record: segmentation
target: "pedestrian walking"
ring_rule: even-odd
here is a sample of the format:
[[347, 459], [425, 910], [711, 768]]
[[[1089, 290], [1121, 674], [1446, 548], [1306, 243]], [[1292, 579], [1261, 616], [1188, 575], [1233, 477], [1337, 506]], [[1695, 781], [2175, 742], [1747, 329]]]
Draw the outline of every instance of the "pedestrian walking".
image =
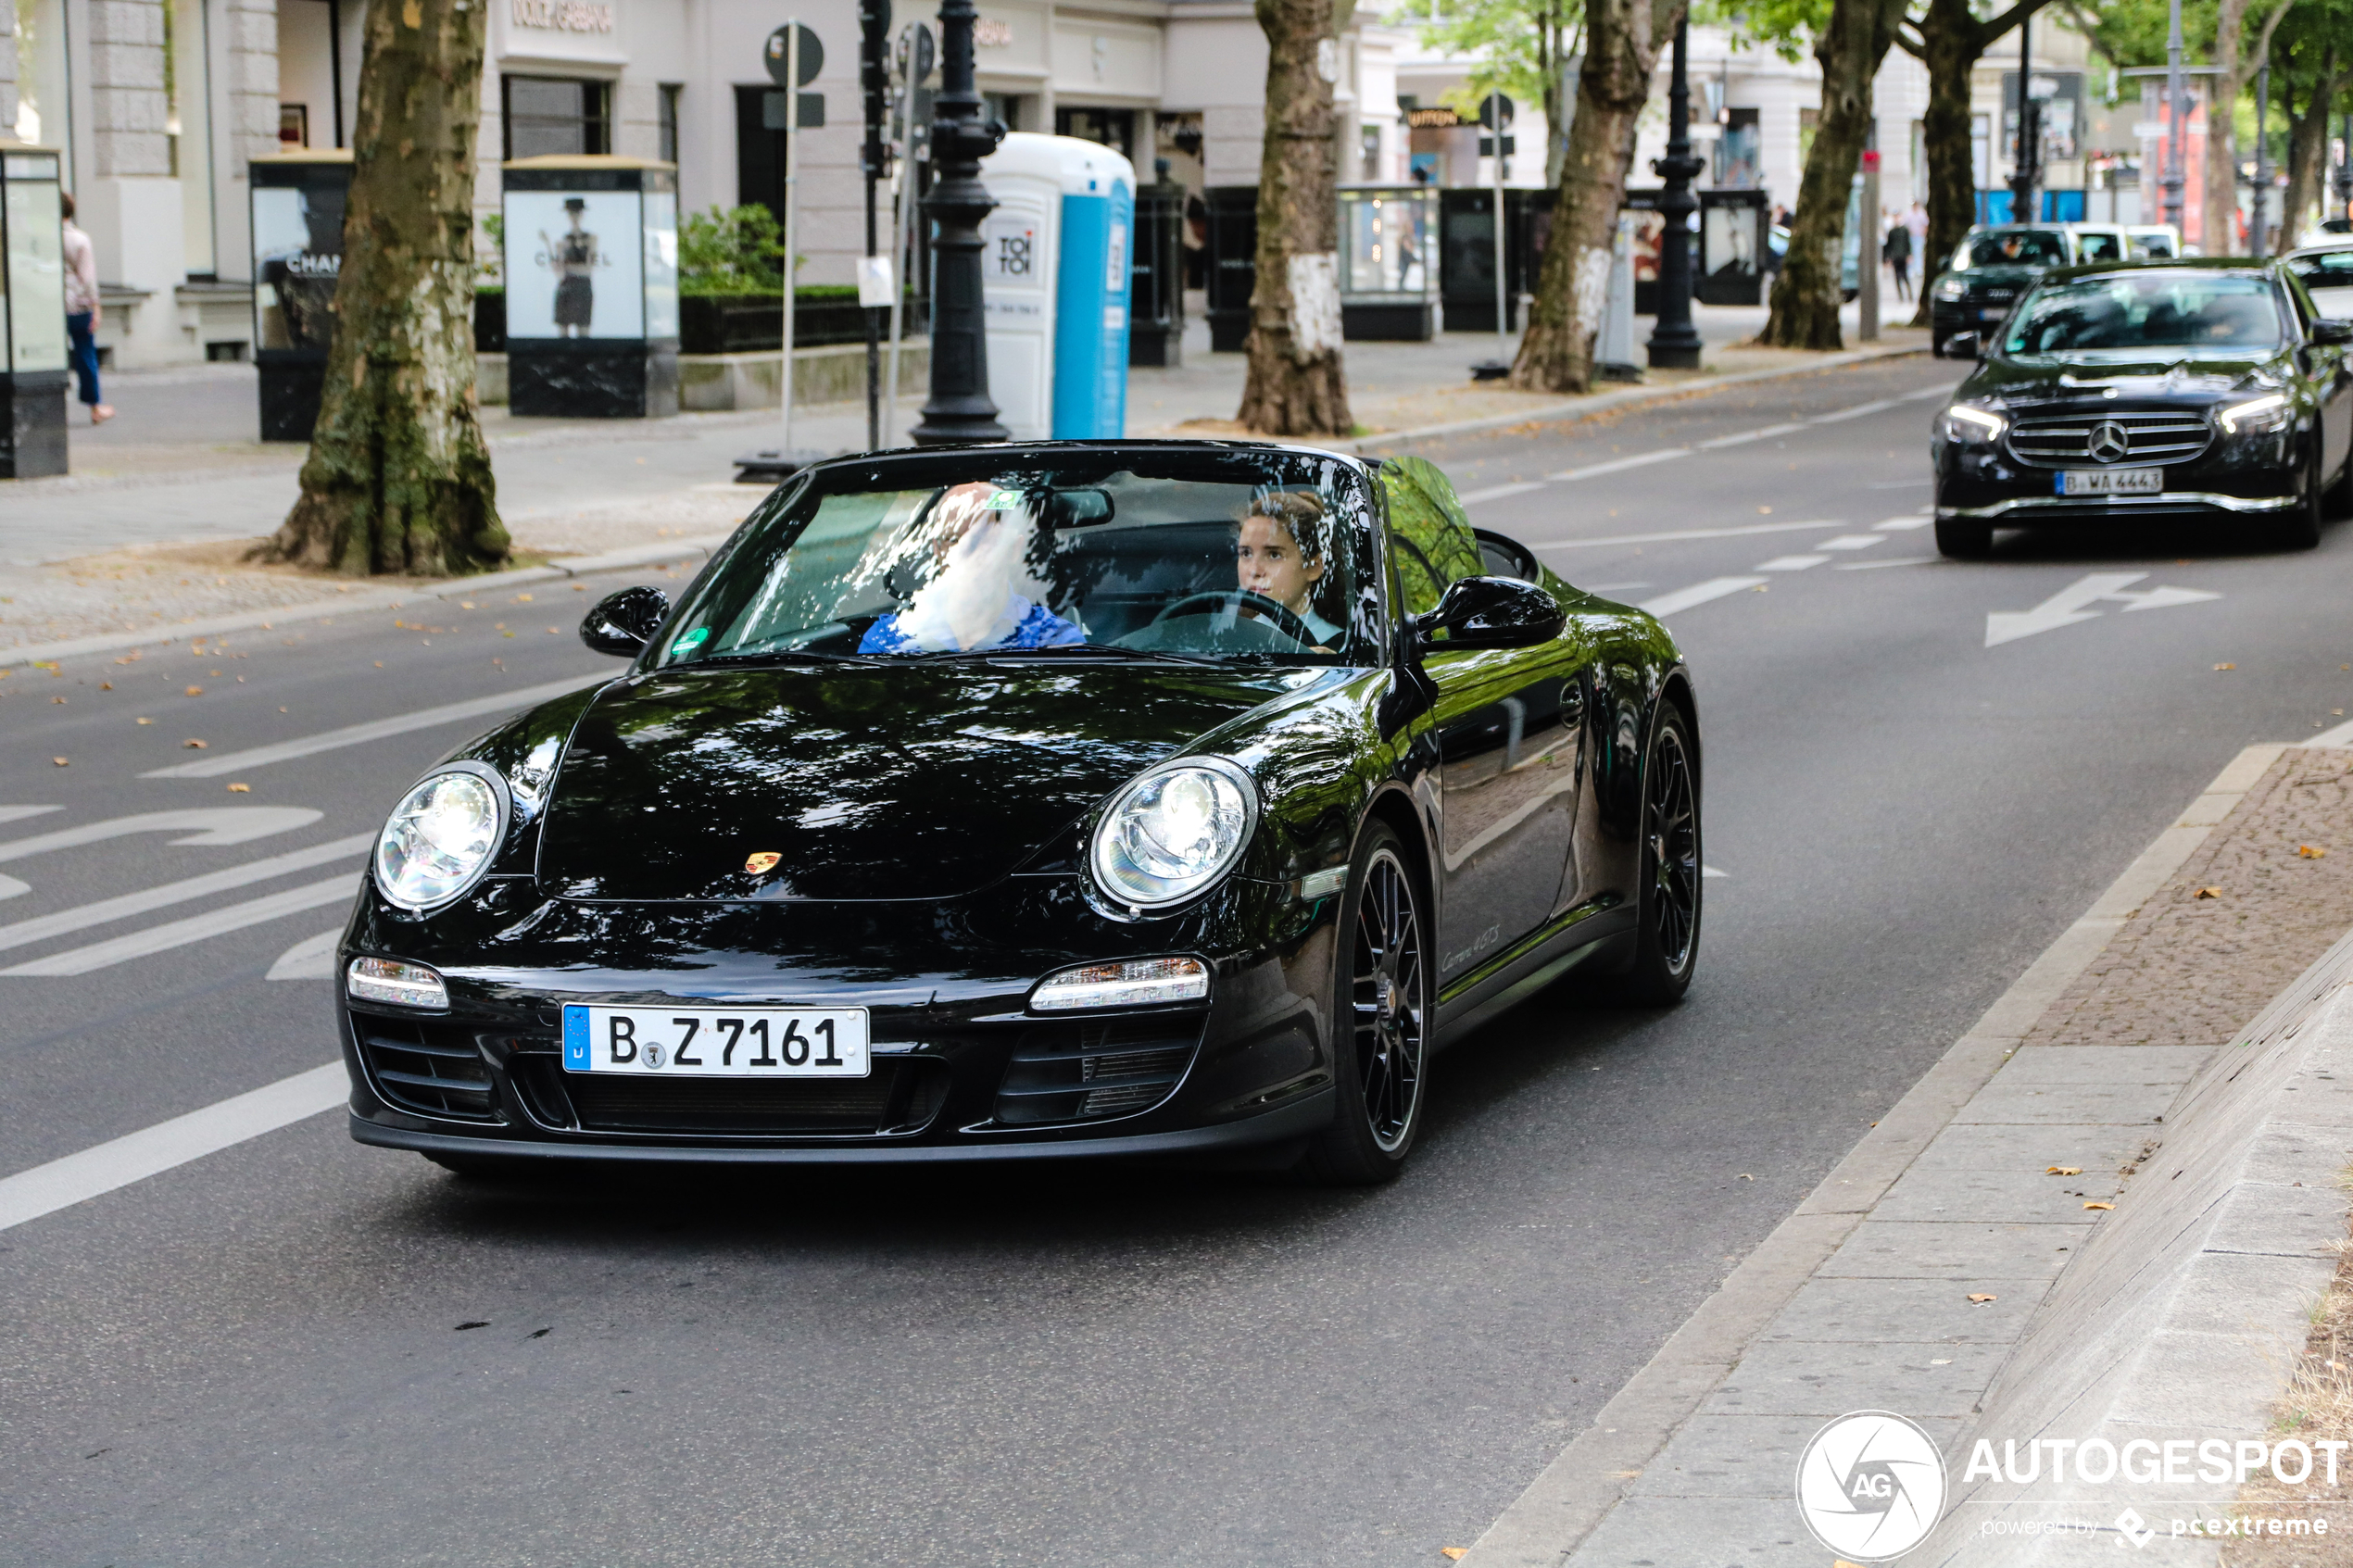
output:
[[113, 418], [115, 410], [102, 400], [94, 332], [103, 316], [93, 244], [89, 236], [75, 224], [75, 205], [71, 194], [61, 194], [65, 307], [69, 343], [69, 360], [77, 377], [79, 400], [90, 408], [93, 426]]
[[1910, 300], [1909, 268], [1912, 252], [1912, 235], [1906, 224], [1899, 220], [1888, 229], [1883, 243], [1885, 257], [1892, 270], [1895, 295], [1900, 302]]

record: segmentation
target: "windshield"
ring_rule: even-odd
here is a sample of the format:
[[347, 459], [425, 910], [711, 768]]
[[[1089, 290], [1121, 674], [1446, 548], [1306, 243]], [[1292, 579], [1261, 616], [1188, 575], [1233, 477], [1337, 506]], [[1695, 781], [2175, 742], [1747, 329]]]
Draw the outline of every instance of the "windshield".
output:
[[2044, 355], [2089, 350], [2221, 348], [2237, 351], [2275, 348], [2282, 340], [2282, 323], [2272, 286], [2265, 279], [2206, 273], [2155, 272], [2105, 276], [2040, 287], [2020, 308], [2005, 346], [2010, 354]]
[[1346, 464], [1298, 453], [1214, 453], [1100, 457], [1085, 466], [1028, 467], [984, 453], [892, 459], [822, 470], [767, 502], [670, 622], [658, 662], [668, 667], [734, 659], [812, 657], [911, 659], [978, 654], [1043, 658], [1086, 654], [1317, 663], [1341, 663], [1369, 646], [1371, 601], [1359, 592], [1370, 526], [1362, 480]]
[[2069, 259], [2063, 237], [2058, 232], [2041, 231], [2005, 231], [1976, 235], [1966, 242], [1965, 267], [2009, 266], [2054, 267], [2067, 264]]

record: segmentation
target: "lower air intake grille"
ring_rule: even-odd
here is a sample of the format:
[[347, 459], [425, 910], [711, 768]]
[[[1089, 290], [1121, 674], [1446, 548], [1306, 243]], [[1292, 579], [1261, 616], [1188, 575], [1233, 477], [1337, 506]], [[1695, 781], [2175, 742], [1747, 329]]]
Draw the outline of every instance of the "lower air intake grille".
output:
[[927, 1064], [876, 1060], [872, 1077], [857, 1080], [659, 1079], [631, 1075], [564, 1073], [549, 1064], [550, 1074], [560, 1080], [581, 1130], [627, 1133], [747, 1136], [862, 1135], [914, 1130], [930, 1120], [945, 1093], [945, 1077]]
[[1013, 1125], [1099, 1120], [1143, 1110], [1167, 1098], [1189, 1068], [1200, 1041], [1203, 1019], [1196, 1012], [1121, 1019], [1059, 1022], [1029, 1027], [1017, 1043], [996, 1100], [995, 1121]]
[[434, 1116], [476, 1122], [497, 1121], [489, 1074], [472, 1031], [450, 1023], [373, 1016], [354, 1012], [351, 1020], [367, 1066], [378, 1090], [387, 1101], [402, 1109]]

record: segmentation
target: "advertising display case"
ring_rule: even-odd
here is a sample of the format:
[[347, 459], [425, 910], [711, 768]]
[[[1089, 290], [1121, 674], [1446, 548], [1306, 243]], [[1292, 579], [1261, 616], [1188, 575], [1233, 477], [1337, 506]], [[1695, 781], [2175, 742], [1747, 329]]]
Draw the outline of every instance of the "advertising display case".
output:
[[678, 412], [679, 318], [676, 183], [674, 164], [604, 155], [551, 155], [503, 164], [504, 267], [510, 412], [519, 417], [618, 418], [667, 417]]
[[1242, 352], [1251, 326], [1250, 302], [1254, 288], [1257, 186], [1209, 186], [1204, 193], [1208, 214], [1208, 236], [1204, 291], [1213, 352]]
[[260, 440], [308, 443], [318, 420], [334, 321], [333, 307], [343, 259], [344, 224], [353, 170], [353, 155], [347, 150], [297, 150], [252, 159], [249, 182], [255, 279], [253, 340], [259, 391]]
[[[1494, 332], [1493, 192], [1486, 188], [1441, 189], [1441, 285], [1444, 331]], [[1535, 291], [1554, 193], [1548, 188], [1507, 187], [1504, 194], [1507, 330], [1517, 330], [1523, 298]]]
[[1705, 304], [1755, 306], [1764, 302], [1762, 259], [1768, 249], [1770, 216], [1766, 192], [1759, 190], [1705, 190], [1698, 192], [1700, 228], [1694, 273], [1696, 296]]
[[7, 360], [0, 388], [6, 408], [0, 420], [0, 478], [29, 478], [65, 473], [68, 467], [66, 397], [68, 358], [58, 151], [0, 141], [0, 258]]
[[1441, 233], [1439, 189], [1416, 185], [1353, 185], [1339, 188], [1339, 281], [1344, 338], [1350, 340], [1428, 341], [1440, 328], [1441, 279], [1437, 245]]

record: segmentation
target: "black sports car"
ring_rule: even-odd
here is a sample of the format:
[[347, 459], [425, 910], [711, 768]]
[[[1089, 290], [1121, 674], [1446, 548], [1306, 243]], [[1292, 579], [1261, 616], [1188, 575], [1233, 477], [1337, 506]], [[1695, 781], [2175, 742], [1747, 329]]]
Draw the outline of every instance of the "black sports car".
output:
[[[2278, 263], [2220, 259], [2109, 264], [2049, 272], [1985, 345], [1982, 361], [1937, 418], [1931, 448], [1935, 476], [1937, 546], [1947, 557], [1982, 557], [1995, 527], [2110, 523], [2164, 518], [2220, 518], [2288, 548], [2317, 544], [2324, 510], [2353, 502], [2353, 323], [2319, 317], [2305, 288]], [[1975, 339], [1954, 347], [1976, 355]]]
[[518, 716], [431, 770], [392, 811], [339, 956], [354, 1136], [465, 1169], [555, 1159], [760, 1161], [957, 1160], [1086, 1155], [1216, 1157], [1358, 1184], [1389, 1177], [1416, 1141], [1431, 1052], [1575, 967], [1638, 999], [1673, 1001], [1692, 980], [1701, 919], [1701, 755], [1689, 672], [1652, 617], [1577, 591], [1508, 539], [1473, 530], [1442, 473], [1416, 458], [1380, 462], [1253, 444], [1108, 442], [993, 446], [865, 456], [816, 466], [769, 496], [673, 605], [650, 586], [612, 595], [582, 627], [590, 646], [632, 659], [627, 673]]
[[1932, 354], [1944, 357], [1952, 339], [1960, 332], [1987, 332], [2007, 318], [2018, 298], [2047, 270], [2069, 265], [2075, 259], [2069, 233], [2061, 229], [2027, 225], [2000, 225], [1970, 231], [1943, 273], [1930, 287]]

